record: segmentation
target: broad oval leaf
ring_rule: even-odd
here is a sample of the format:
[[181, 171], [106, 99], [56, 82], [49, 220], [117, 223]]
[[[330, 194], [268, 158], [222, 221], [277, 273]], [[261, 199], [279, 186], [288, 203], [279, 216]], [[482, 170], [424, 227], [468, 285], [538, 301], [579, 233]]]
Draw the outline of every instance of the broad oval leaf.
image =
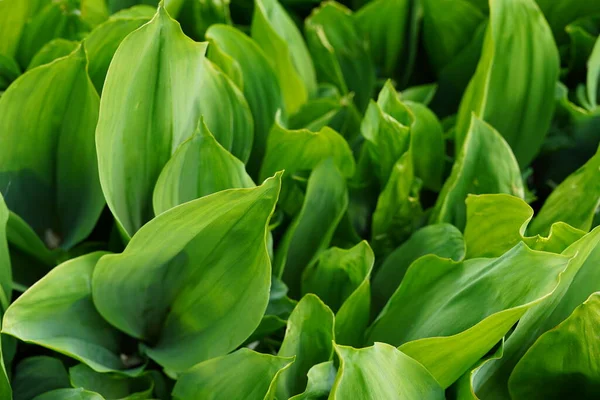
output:
[[301, 392], [307, 385], [307, 374], [314, 365], [330, 360], [333, 354], [334, 326], [334, 316], [332, 311], [316, 296], [312, 294], [306, 294], [299, 302], [289, 318], [285, 336], [277, 355], [281, 357], [295, 357], [295, 361], [289, 368], [282, 372], [281, 376], [277, 383], [276, 398], [288, 398]]
[[256, 186], [246, 171], [244, 164], [230, 153], [218, 143], [202, 119], [192, 137], [181, 144], [164, 167], [157, 181], [153, 195], [154, 213], [158, 215], [165, 211], [178, 205], [223, 190], [235, 188], [248, 188]]
[[[0, 188], [9, 209], [25, 220], [45, 242], [48, 247], [59, 247], [69, 249], [89, 235], [101, 213], [104, 203], [99, 182], [93, 133], [98, 119], [99, 98], [86, 72], [87, 59], [83, 46], [68, 56], [46, 65], [30, 70], [17, 79], [0, 98], [0, 127], [3, 143], [0, 149]], [[24, 118], [23, 115], [35, 115], [37, 118]], [[45, 199], [41, 207], [39, 199]]]
[[[18, 298], [9, 308], [4, 315], [2, 333], [13, 336], [23, 341], [45, 347], [79, 360], [99, 372], [124, 371], [126, 367], [121, 358], [121, 343], [122, 335], [104, 320], [94, 307], [91, 290], [92, 273], [99, 259], [106, 253], [96, 252], [67, 261], [55, 268]], [[75, 326], [72, 321], [79, 321]]]
[[282, 373], [294, 364], [294, 357], [282, 357], [259, 353], [246, 348], [242, 348], [231, 354], [205, 361], [193, 367], [179, 376], [173, 391], [173, 397], [178, 400], [211, 399], [231, 399], [268, 400], [273, 398], [276, 385]]
[[147, 343], [146, 353], [165, 368], [178, 373], [202, 361], [225, 354], [239, 346], [258, 326], [267, 306], [269, 295], [271, 268], [266, 245], [267, 225], [278, 197], [281, 176], [279, 174], [256, 188], [227, 190], [189, 202], [163, 213], [144, 226], [132, 239], [123, 253], [102, 257], [93, 276], [93, 293], [94, 303], [103, 317], [117, 328]]
[[524, 198], [524, 188], [518, 164], [508, 145], [499, 133], [490, 126], [475, 116], [473, 116], [467, 137], [452, 169], [450, 177], [446, 180], [430, 218], [430, 222], [450, 222], [462, 230], [466, 222], [466, 211], [465, 200], [468, 194], [501, 193], [511, 194], [520, 198]]
[[329, 397], [330, 400], [356, 399], [367, 400], [390, 399], [406, 399], [441, 400], [445, 398], [444, 391], [426, 369], [416, 361], [392, 346], [384, 343], [375, 343], [372, 347], [360, 349], [337, 345], [335, 349], [340, 361], [337, 377]]
[[490, 18], [482, 53], [476, 72], [468, 86], [460, 105], [456, 129], [456, 149], [458, 153], [463, 146], [472, 118], [472, 113], [496, 128], [511, 147], [520, 166], [526, 167], [538, 153], [550, 126], [554, 108], [554, 93], [559, 71], [559, 55], [549, 26], [534, 0], [515, 0], [511, 1], [494, 1], [490, 3]]
[[122, 228], [130, 236], [152, 217], [152, 191], [160, 172], [176, 148], [192, 135], [201, 114], [219, 142], [241, 160], [246, 161], [250, 153], [253, 133], [252, 117], [243, 95], [230, 79], [205, 58], [206, 43], [195, 43], [184, 35], [178, 23], [170, 17], [160, 5], [158, 11], [151, 21], [125, 38], [112, 59], [104, 86], [96, 135], [101, 183], [108, 205]]

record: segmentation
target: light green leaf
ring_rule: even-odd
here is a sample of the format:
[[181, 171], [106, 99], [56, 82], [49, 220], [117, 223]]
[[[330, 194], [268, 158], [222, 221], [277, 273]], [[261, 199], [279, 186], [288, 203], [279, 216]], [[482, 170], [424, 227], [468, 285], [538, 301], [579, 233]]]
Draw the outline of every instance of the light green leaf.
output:
[[12, 293], [12, 276], [11, 261], [8, 244], [8, 223], [10, 214], [8, 209], [1, 194], [0, 195], [0, 312], [4, 312], [8, 308], [11, 301]]
[[437, 91], [438, 85], [434, 83], [432, 84], [426, 84], [410, 87], [404, 90], [400, 94], [400, 98], [405, 101], [410, 101], [416, 103], [420, 103], [426, 106], [430, 104]]
[[370, 302], [370, 274], [372, 270], [375, 258], [372, 250], [365, 240], [350, 249], [331, 248], [321, 253], [315, 262], [305, 269], [302, 278], [302, 294], [311, 293], [315, 294], [336, 313], [335, 326], [336, 343], [359, 346], [363, 341], [363, 336], [369, 322]]
[[375, 343], [372, 347], [360, 349], [336, 345], [335, 349], [340, 359], [340, 365], [337, 377], [329, 397], [332, 400], [354, 399], [358, 400], [403, 399], [441, 400], [445, 398], [443, 390], [426, 369], [416, 361], [390, 345], [383, 343]]
[[410, 0], [375, 0], [367, 3], [357, 11], [354, 17], [361, 32], [367, 39], [370, 54], [376, 65], [381, 69], [384, 76], [392, 76], [398, 69], [408, 50], [408, 32], [411, 4]]
[[85, 40], [85, 45], [88, 52], [89, 64], [88, 70], [91, 79], [98, 92], [101, 93], [110, 63], [118, 47], [125, 37], [138, 28], [150, 20], [155, 12], [148, 13], [152, 8], [145, 6], [136, 6], [129, 9], [125, 10], [113, 15], [106, 21], [94, 29]]
[[282, 357], [258, 353], [243, 347], [234, 353], [202, 362], [179, 376], [173, 392], [174, 398], [179, 400], [210, 399], [235, 399], [258, 400], [269, 400], [273, 398], [276, 385], [281, 376], [294, 362], [294, 357]]
[[490, 5], [490, 22], [488, 26], [481, 57], [476, 72], [468, 86], [460, 105], [456, 128], [456, 149], [458, 153], [463, 146], [472, 118], [472, 113], [496, 128], [511, 147], [521, 167], [527, 166], [538, 153], [550, 126], [554, 108], [554, 93], [559, 71], [559, 55], [548, 24], [534, 0], [513, 0], [511, 1], [493, 1]]
[[445, 182], [430, 218], [430, 222], [450, 222], [462, 230], [466, 222], [466, 210], [465, 201], [468, 194], [505, 193], [524, 198], [524, 188], [518, 164], [508, 145], [499, 133], [489, 125], [473, 115], [470, 127], [462, 148], [455, 162], [450, 176]]
[[120, 357], [122, 335], [106, 322], [96, 310], [92, 301], [91, 292], [92, 273], [99, 259], [106, 253], [94, 252], [68, 261], [55, 268], [18, 298], [8, 309], [4, 316], [2, 333], [8, 334], [28, 343], [36, 344], [53, 350], [79, 360], [99, 372], [124, 370], [125, 366]]
[[252, 117], [243, 95], [230, 79], [205, 58], [206, 43], [195, 43], [183, 34], [177, 22], [172, 20], [161, 5], [153, 20], [126, 37], [120, 45], [112, 60], [104, 86], [96, 135], [100, 178], [107, 203], [121, 227], [130, 236], [152, 217], [152, 191], [160, 172], [176, 148], [192, 135], [201, 115], [217, 140], [236, 157], [246, 162], [250, 153], [253, 133]]
[[70, 381], [71, 385], [76, 388], [80, 388], [100, 394], [107, 400], [138, 400], [151, 399], [154, 387], [154, 382], [148, 373], [138, 377], [127, 377], [114, 374], [102, 373], [97, 372], [83, 364], [79, 364], [69, 369]]
[[595, 398], [600, 392], [600, 366], [597, 361], [600, 356], [598, 337], [600, 337], [599, 321], [600, 311], [600, 293], [596, 292], [589, 297], [584, 303], [577, 307], [569, 317], [555, 328], [541, 335], [515, 367], [509, 380], [509, 390], [513, 399], [534, 399], [567, 398], [575, 393], [578, 398]]
[[[599, 88], [598, 82], [600, 77], [600, 36], [596, 41], [593, 49], [587, 64], [587, 90], [588, 100], [590, 103], [592, 108], [594, 108], [599, 104], [597, 103]], [[599, 10], [600, 13], [600, 7]]]
[[288, 400], [318, 400], [328, 396], [337, 375], [337, 371], [333, 361], [327, 361], [313, 366], [307, 373], [308, 382], [305, 391], [302, 393], [292, 397]]
[[558, 288], [548, 297], [528, 311], [505, 342], [503, 358], [491, 360], [481, 367], [474, 375], [472, 379], [473, 385], [472, 392], [484, 399], [503, 399], [508, 398], [508, 379], [516, 364], [540, 335], [559, 324], [564, 319], [593, 292], [600, 290], [597, 264], [600, 260], [600, 229], [596, 228], [566, 249], [562, 254], [572, 257], [565, 271], [561, 274]]
[[292, 114], [316, 92], [316, 78], [313, 63], [301, 33], [285, 10], [277, 0], [257, 0], [255, 6], [251, 28], [251, 36], [264, 51], [276, 71], [282, 91], [287, 113]]
[[322, 3], [321, 7], [315, 8], [305, 22], [305, 31], [308, 46], [314, 61], [319, 82], [326, 82], [335, 85], [343, 95], [353, 91], [355, 104], [360, 112], [364, 112], [372, 95], [375, 84], [375, 69], [368, 48], [367, 43], [359, 29], [359, 25], [349, 9], [333, 1]]
[[581, 230], [587, 231], [591, 229], [596, 210], [600, 204], [600, 147], [595, 155], [580, 168], [569, 176], [557, 187], [553, 190], [529, 228], [529, 233], [546, 235], [554, 223], [561, 221]]
[[334, 327], [334, 316], [332, 311], [316, 296], [312, 294], [307, 294], [300, 301], [290, 316], [287, 327], [285, 337], [277, 355], [281, 357], [295, 357], [294, 363], [282, 373], [277, 383], [276, 398], [288, 398], [302, 392], [307, 383], [307, 374], [314, 365], [331, 360], [333, 353]]
[[238, 188], [248, 188], [256, 186], [246, 172], [244, 164], [230, 153], [218, 143], [202, 119], [201, 119], [194, 135], [179, 146], [160, 174], [155, 187], [153, 197], [154, 213], [158, 215], [167, 210], [183, 203], [227, 189]]
[[48, 392], [35, 397], [33, 400], [105, 400], [102, 396], [96, 393], [84, 390], [80, 388], [73, 388], [69, 389], [59, 389]]
[[521, 243], [497, 259], [479, 259], [457, 262], [432, 255], [420, 258], [411, 265], [399, 287], [368, 332], [368, 342], [383, 341], [398, 346], [404, 352], [423, 364], [444, 388], [448, 387], [498, 342], [530, 307], [554, 291], [559, 281], [559, 274], [567, 267], [570, 257], [531, 250]]
[[232, 61], [240, 73], [243, 84], [239, 87], [244, 93], [254, 118], [255, 132], [252, 151], [249, 162], [249, 168], [253, 175], [257, 174], [264, 157], [268, 135], [274, 123], [277, 110], [283, 107], [283, 100], [279, 81], [275, 71], [261, 48], [250, 38], [236, 28], [223, 25], [214, 25], [206, 32], [206, 38], [211, 44], [208, 51], [208, 57], [225, 70], [222, 65], [212, 57], [217, 51], [226, 54]]
[[271, 268], [266, 246], [267, 226], [278, 196], [281, 178], [280, 173], [256, 188], [227, 190], [186, 203], [161, 214], [144, 226], [131, 240], [122, 254], [106, 256], [100, 260], [93, 277], [93, 294], [94, 302], [101, 315], [114, 326], [145, 343], [147, 354], [164, 367], [175, 372], [180, 372], [202, 361], [226, 354], [244, 342], [258, 326], [267, 306], [269, 295]]
[[334, 164], [333, 160], [329, 158], [319, 164], [310, 175], [304, 201], [302, 208], [286, 232], [279, 245], [275, 254], [274, 273], [282, 278], [289, 288], [291, 298], [298, 298], [300, 294], [301, 277], [304, 270], [318, 255], [322, 251], [328, 247], [336, 228], [348, 206], [348, 193], [345, 179]]
[[[27, 67], [27, 71], [41, 65], [47, 64], [59, 58], [65, 57], [74, 51], [79, 46], [79, 42], [59, 38], [58, 39], [54, 39], [46, 43], [35, 55]], [[89, 53], [89, 49], [86, 49]]]
[[462, 260], [465, 254], [465, 242], [460, 231], [456, 227], [444, 223], [427, 226], [418, 230], [405, 242], [387, 257], [377, 271], [373, 281], [373, 305], [376, 312], [381, 310], [399, 286], [411, 264], [421, 257], [431, 253], [443, 258], [447, 258], [456, 261]]
[[560, 253], [573, 243], [581, 238], [586, 233], [563, 222], [558, 222], [552, 225], [547, 237], [537, 235], [528, 237], [524, 235], [533, 216], [533, 210], [525, 201], [520, 198], [504, 194], [488, 194], [484, 195], [469, 195], [466, 200], [467, 220], [465, 231], [465, 241], [467, 249], [467, 258], [486, 257], [499, 257], [519, 242], [523, 241], [531, 248], [535, 250], [546, 251], [554, 253]]
[[[0, 129], [3, 143], [0, 149], [0, 188], [9, 209], [25, 220], [45, 242], [48, 247], [59, 247], [69, 249], [89, 235], [102, 211], [104, 203], [98, 177], [94, 139], [94, 131], [98, 117], [98, 96], [86, 73], [87, 60], [84, 48], [80, 47], [69, 56], [27, 72], [14, 82], [0, 98]], [[23, 118], [23, 115], [35, 115], [35, 118]], [[40, 199], [45, 199], [41, 207]]]
[[16, 367], [12, 381], [13, 393], [14, 400], [30, 400], [39, 395], [52, 390], [71, 387], [68, 374], [62, 362], [56, 358], [45, 356], [36, 356], [23, 359]]
[[15, 58], [23, 31], [27, 21], [32, 14], [37, 11], [36, 8], [37, 4], [29, 1], [22, 1], [16, 2], [0, 1], [0, 36], [3, 40], [0, 40], [0, 54], [8, 57]]

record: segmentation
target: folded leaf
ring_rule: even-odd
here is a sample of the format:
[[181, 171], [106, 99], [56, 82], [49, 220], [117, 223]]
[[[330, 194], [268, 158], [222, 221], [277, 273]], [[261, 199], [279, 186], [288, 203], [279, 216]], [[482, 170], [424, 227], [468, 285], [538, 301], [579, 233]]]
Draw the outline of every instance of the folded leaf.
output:
[[465, 200], [468, 194], [505, 193], [524, 198], [524, 187], [517, 162], [508, 145], [496, 130], [473, 115], [470, 127], [462, 148], [456, 159], [450, 176], [445, 182], [430, 218], [430, 222], [450, 222], [462, 230], [465, 226], [466, 220], [466, 211]]
[[[355, 103], [359, 111], [364, 112], [372, 95], [375, 84], [375, 69], [368, 49], [367, 42], [363, 39], [357, 22], [350, 10], [338, 3], [333, 1], [324, 3], [319, 7], [315, 9], [305, 22], [305, 29], [308, 46], [314, 61], [319, 81], [334, 84], [342, 94], [353, 92]], [[335, 71], [334, 77], [330, 75]]]
[[70, 388], [71, 386], [66, 368], [59, 359], [47, 356], [27, 357], [17, 364], [12, 380], [13, 394], [14, 399], [30, 400], [41, 394], [55, 389], [66, 388]]
[[263, 50], [272, 64], [279, 79], [285, 104], [285, 111], [290, 114], [294, 113], [316, 90], [316, 78], [313, 63], [301, 33], [285, 10], [277, 0], [258, 0], [255, 6], [251, 28], [251, 36]]
[[244, 164], [230, 153], [218, 143], [202, 119], [201, 119], [194, 135], [180, 145], [171, 158], [166, 164], [158, 178], [153, 195], [154, 213], [158, 215], [167, 210], [183, 203], [223, 190], [235, 188], [248, 188], [256, 186], [246, 171]]
[[294, 357], [282, 357], [258, 353], [243, 347], [234, 353], [200, 363], [181, 375], [178, 379], [173, 392], [174, 398], [180, 400], [207, 399], [215, 399], [224, 398], [231, 399], [264, 400], [273, 399], [276, 385], [282, 375], [294, 362]]
[[318, 255], [322, 251], [328, 247], [336, 228], [348, 206], [348, 194], [345, 180], [330, 157], [318, 165], [311, 174], [309, 178], [305, 199], [300, 212], [287, 230], [275, 254], [274, 273], [282, 278], [289, 288], [291, 298], [298, 298], [300, 294], [301, 277], [304, 270]]
[[331, 248], [323, 252], [314, 263], [304, 270], [302, 277], [302, 294], [311, 293], [315, 294], [327, 304], [336, 315], [335, 324], [335, 331], [336, 343], [358, 346], [362, 344], [363, 336], [369, 322], [370, 302], [370, 275], [375, 259], [373, 252], [365, 240], [352, 248], [347, 250], [336, 248]]
[[292, 397], [288, 400], [317, 400], [328, 396], [335, 380], [337, 374], [337, 370], [333, 361], [328, 361], [312, 366], [307, 375], [308, 381], [306, 390], [302, 393]]
[[456, 149], [458, 153], [462, 147], [471, 123], [472, 113], [497, 129], [511, 147], [521, 167], [527, 166], [538, 153], [550, 126], [554, 108], [553, 96], [559, 73], [559, 55], [548, 24], [534, 0], [515, 0], [513, 1], [496, 1], [490, 3], [490, 19], [483, 47], [482, 55], [474, 75], [462, 99], [459, 110], [456, 128]]
[[[11, 335], [23, 341], [39, 345], [79, 360], [99, 372], [120, 371], [126, 368], [120, 357], [122, 335], [105, 321], [96, 310], [92, 301], [91, 285], [92, 273], [99, 259], [106, 253], [96, 252], [67, 261], [51, 271], [41, 280], [24, 293], [9, 307], [4, 316], [2, 333]], [[72, 323], [78, 321], [77, 325]]]
[[575, 393], [581, 398], [595, 398], [600, 392], [600, 365], [596, 361], [600, 355], [600, 351], [598, 339], [600, 335], [600, 293], [596, 292], [589, 297], [583, 304], [577, 307], [569, 317], [555, 328], [540, 336], [515, 367], [509, 380], [509, 390], [513, 399], [542, 399], [568, 397]]
[[469, 195], [466, 200], [467, 210], [467, 221], [464, 234], [467, 251], [467, 258], [486, 257], [499, 257], [519, 242], [523, 241], [531, 248], [535, 250], [546, 251], [554, 253], [560, 253], [580, 238], [586, 234], [582, 231], [562, 222], [558, 222], [552, 225], [548, 237], [538, 235], [525, 237], [526, 228], [533, 216], [533, 210], [525, 201], [520, 198], [504, 194], [488, 194], [486, 195]]
[[258, 326], [267, 306], [269, 295], [271, 268], [266, 246], [267, 225], [276, 203], [280, 185], [280, 174], [256, 188], [227, 190], [186, 203], [161, 214], [143, 227], [132, 239], [122, 254], [103, 257], [96, 268], [92, 284], [94, 302], [100, 313], [110, 323], [128, 334], [145, 342], [147, 354], [165, 368], [177, 373], [205, 360], [226, 354], [244, 342]]
[[70, 382], [73, 387], [80, 388], [102, 395], [105, 399], [136, 400], [151, 399], [154, 387], [154, 382], [148, 373], [138, 377], [126, 377], [113, 374], [101, 373], [95, 371], [83, 364], [79, 364], [69, 369]]
[[383, 343], [375, 343], [372, 347], [360, 349], [336, 345], [335, 350], [340, 359], [340, 364], [337, 376], [329, 398], [333, 400], [339, 400], [352, 398], [357, 399], [371, 400], [400, 398], [407, 399], [445, 399], [444, 391], [424, 367], [416, 361], [390, 345]]
[[376, 312], [381, 311], [387, 302], [399, 286], [411, 264], [421, 257], [431, 253], [440, 257], [459, 261], [463, 259], [465, 254], [465, 242], [460, 231], [450, 224], [435, 224], [419, 229], [405, 242], [387, 257], [377, 271], [373, 283], [373, 307]]
[[213, 58], [215, 51], [221, 52], [230, 57], [236, 68], [240, 72], [243, 83], [240, 87], [244, 94], [254, 117], [255, 135], [249, 162], [249, 168], [253, 174], [257, 174], [264, 157], [269, 132], [274, 123], [277, 110], [283, 108], [283, 102], [279, 80], [266, 55], [256, 42], [237, 29], [224, 25], [213, 25], [206, 33], [206, 37], [210, 44], [207, 56], [223, 69], [222, 63]]
[[[3, 136], [3, 143], [0, 149], [0, 188], [9, 209], [25, 220], [45, 242], [48, 247], [69, 249], [89, 235], [101, 213], [104, 203], [99, 182], [93, 133], [98, 119], [98, 96], [86, 72], [87, 59], [84, 47], [80, 47], [69, 56], [27, 72], [14, 82], [0, 98], [0, 130]], [[37, 118], [23, 118], [23, 115], [35, 115]], [[45, 199], [41, 206], [40, 199]]]
[[600, 146], [595, 155], [580, 168], [569, 176], [553, 190], [529, 228], [529, 233], [547, 235], [553, 223], [561, 221], [581, 230], [588, 231], [592, 228], [592, 224], [596, 210], [600, 204]]
[[333, 354], [334, 326], [334, 316], [332, 311], [316, 296], [312, 294], [306, 294], [300, 301], [290, 316], [287, 327], [285, 337], [277, 355], [281, 357], [295, 357], [294, 363], [287, 369], [282, 372], [277, 384], [276, 394], [278, 398], [288, 398], [301, 392], [307, 385], [307, 374], [313, 366], [331, 359]]
[[176, 148], [192, 135], [201, 114], [217, 140], [234, 155], [243, 161], [247, 161], [251, 148], [253, 129], [251, 114], [243, 95], [233, 82], [204, 57], [207, 43], [195, 43], [183, 34], [177, 22], [160, 6], [156, 15], [150, 22], [127, 36], [120, 45], [112, 60], [104, 86], [96, 135], [100, 176], [107, 203], [122, 228], [130, 236], [152, 217], [152, 191], [160, 172]]

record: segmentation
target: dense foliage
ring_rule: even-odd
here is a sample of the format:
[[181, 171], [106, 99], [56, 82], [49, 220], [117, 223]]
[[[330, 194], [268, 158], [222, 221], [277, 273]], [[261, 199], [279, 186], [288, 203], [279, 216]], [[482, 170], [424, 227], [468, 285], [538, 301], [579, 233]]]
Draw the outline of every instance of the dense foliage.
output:
[[343, 3], [308, 0], [135, 0], [0, 0], [0, 312], [3, 316], [0, 367], [0, 400], [203, 399], [244, 400], [599, 399], [600, 389], [600, 182], [600, 0], [459, 0], [347, 0]]

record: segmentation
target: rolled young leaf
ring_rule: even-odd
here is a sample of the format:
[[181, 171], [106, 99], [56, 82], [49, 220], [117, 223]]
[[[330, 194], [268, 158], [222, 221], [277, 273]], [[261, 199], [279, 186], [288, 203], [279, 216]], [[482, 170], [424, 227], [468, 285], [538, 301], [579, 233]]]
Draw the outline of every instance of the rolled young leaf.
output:
[[466, 222], [466, 213], [465, 200], [468, 194], [505, 193], [524, 198], [524, 192], [523, 183], [517, 162], [508, 145], [496, 130], [475, 116], [473, 116], [467, 137], [465, 139], [463, 147], [454, 163], [450, 177], [446, 180], [430, 218], [430, 222], [450, 222], [462, 230]]
[[337, 370], [333, 361], [328, 361], [313, 366], [307, 373], [308, 382], [307, 383], [306, 390], [300, 394], [292, 397], [288, 400], [317, 400], [326, 396], [328, 396], [335, 380], [337, 374]]
[[[24, 219], [45, 242], [48, 247], [69, 249], [89, 235], [101, 213], [104, 203], [99, 182], [94, 141], [94, 131], [98, 118], [99, 98], [86, 72], [87, 59], [84, 47], [80, 47], [71, 54], [52, 63], [30, 70], [17, 79], [0, 98], [0, 130], [3, 136], [0, 152], [0, 188], [9, 209]], [[35, 118], [23, 118], [24, 114], [37, 116]], [[44, 205], [40, 205], [39, 199], [44, 199]]]
[[[99, 259], [106, 253], [102, 252], [95, 252], [68, 261], [55, 268], [22, 295], [9, 307], [4, 316], [2, 333], [13, 336], [23, 341], [36, 344], [77, 359], [99, 372], [121, 371], [125, 373], [126, 366], [121, 359], [121, 346], [122, 334], [106, 322], [96, 310], [92, 301], [91, 285], [92, 273]], [[75, 326], [72, 321], [79, 321]]]
[[192, 201], [164, 212], [143, 227], [131, 240], [123, 253], [102, 258], [95, 271], [92, 283], [94, 303], [102, 316], [113, 325], [130, 335], [146, 342], [146, 353], [163, 367], [175, 372], [181, 372], [202, 361], [226, 354], [244, 342], [259, 325], [268, 303], [271, 272], [271, 266], [266, 245], [267, 227], [279, 193], [281, 177], [280, 173], [256, 188], [227, 190]]
[[538, 153], [550, 126], [554, 108], [554, 93], [559, 71], [559, 55], [549, 26], [534, 0], [514, 0], [512, 1], [491, 1], [490, 6], [490, 21], [488, 26], [482, 53], [476, 72], [468, 86], [460, 105], [456, 127], [456, 153], [462, 149], [472, 118], [472, 113], [493, 126], [506, 139], [521, 167], [527, 166]]
[[273, 399], [276, 385], [282, 374], [286, 370], [294, 363], [294, 357], [282, 357], [258, 353], [247, 348], [243, 348], [231, 354], [205, 361], [191, 368], [179, 377], [173, 391], [173, 397], [178, 400], [211, 399], [225, 398], [230, 399], [265, 400]]
[[159, 6], [157, 13], [151, 21], [127, 36], [120, 45], [111, 62], [104, 86], [96, 135], [100, 179], [107, 202], [120, 226], [130, 236], [152, 217], [152, 191], [160, 172], [176, 148], [192, 135], [201, 114], [217, 140], [228, 150], [243, 161], [247, 160], [251, 149], [253, 130], [251, 113], [241, 91], [226, 76], [204, 57], [207, 44], [194, 42], [183, 34], [178, 23], [169, 16], [163, 7]]
[[567, 397], [575, 393], [581, 398], [593, 398], [600, 394], [600, 366], [596, 361], [600, 356], [600, 349], [598, 339], [600, 335], [600, 292], [595, 292], [584, 303], [577, 307], [569, 317], [555, 328], [540, 336], [515, 367], [509, 379], [509, 390], [513, 399], [541, 399]]
[[440, 400], [445, 398], [444, 391], [426, 369], [416, 361], [390, 345], [383, 343], [375, 343], [372, 347], [360, 349], [336, 345], [335, 349], [340, 360], [340, 364], [335, 382], [328, 399], [334, 400], [353, 399], [369, 400], [401, 398], [406, 399]]
[[158, 178], [153, 195], [154, 214], [158, 215], [165, 211], [178, 205], [223, 190], [235, 188], [246, 188], [255, 187], [254, 183], [246, 171], [244, 164], [218, 143], [202, 119], [201, 119], [193, 136], [181, 144], [164, 167]]
[[294, 363], [282, 373], [277, 383], [276, 398], [288, 398], [301, 392], [307, 385], [307, 374], [314, 365], [330, 360], [333, 354], [334, 326], [334, 316], [332, 311], [316, 296], [312, 294], [307, 294], [300, 301], [290, 316], [283, 342], [278, 352], [279, 357], [295, 357]]
[[[587, 64], [587, 94], [591, 109], [597, 108], [598, 103], [598, 95], [600, 87], [598, 83], [600, 79], [600, 38], [597, 38], [593, 49]], [[600, 12], [600, 6], [599, 9]]]

